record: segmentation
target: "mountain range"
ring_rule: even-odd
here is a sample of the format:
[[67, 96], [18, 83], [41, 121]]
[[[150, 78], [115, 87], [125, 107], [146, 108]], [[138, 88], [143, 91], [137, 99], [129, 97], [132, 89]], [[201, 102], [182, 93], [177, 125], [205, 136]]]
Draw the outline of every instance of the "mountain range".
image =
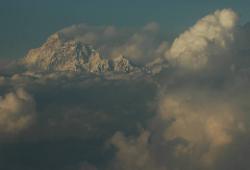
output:
[[25, 66], [28, 69], [34, 71], [62, 71], [79, 72], [98, 73], [113, 72], [124, 73], [128, 73], [141, 70], [140, 68], [131, 63], [127, 58], [121, 55], [112, 58], [104, 57], [91, 45], [75, 40], [65, 40], [60, 33], [55, 33], [49, 37], [47, 41], [40, 47], [35, 49], [31, 49], [25, 57], [21, 60], [21, 64]]

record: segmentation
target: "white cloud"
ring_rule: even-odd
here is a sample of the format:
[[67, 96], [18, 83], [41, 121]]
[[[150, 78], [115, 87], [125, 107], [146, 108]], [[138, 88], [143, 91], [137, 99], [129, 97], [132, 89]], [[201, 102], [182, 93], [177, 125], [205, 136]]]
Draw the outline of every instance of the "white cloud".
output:
[[118, 28], [114, 26], [92, 26], [84, 24], [71, 26], [60, 31], [63, 38], [68, 39], [73, 39], [81, 41], [87, 44], [91, 44], [92, 45], [104, 55], [104, 57], [116, 57], [122, 55], [129, 59], [138, 64], [144, 64], [151, 61], [157, 57], [164, 56], [164, 51], [158, 49], [163, 47], [161, 39], [160, 41], [159, 30], [160, 28], [158, 24], [154, 22], [150, 22], [143, 27], [138, 29], [126, 28]]
[[172, 64], [176, 64], [178, 67], [191, 70], [199, 70], [205, 68], [210, 64], [210, 67], [217, 62], [228, 59], [223, 54], [234, 40], [234, 33], [236, 24], [238, 19], [237, 14], [233, 10], [229, 9], [224, 9], [222, 10], [218, 10], [211, 14], [206, 16], [200, 20], [192, 27], [179, 36], [173, 43], [171, 48], [166, 52], [165, 56]]

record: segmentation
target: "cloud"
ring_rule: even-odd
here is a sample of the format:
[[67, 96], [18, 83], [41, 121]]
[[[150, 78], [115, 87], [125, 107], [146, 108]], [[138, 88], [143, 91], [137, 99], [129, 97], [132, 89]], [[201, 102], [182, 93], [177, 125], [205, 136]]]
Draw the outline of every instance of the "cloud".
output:
[[4, 84], [5, 80], [5, 77], [4, 76], [0, 76], [0, 85]]
[[111, 54], [113, 56], [117, 56], [115, 55], [121, 54], [125, 56], [128, 56], [133, 62], [141, 64], [145, 64], [152, 61], [157, 58], [164, 56], [164, 51], [167, 50], [168, 46], [166, 46], [166, 42], [161, 40], [163, 39], [158, 37], [159, 31], [159, 25], [156, 23], [150, 23], [148, 24], [142, 28], [142, 30], [135, 33], [131, 35], [125, 43], [120, 45], [116, 47]]
[[197, 22], [195, 25], [175, 39], [170, 49], [166, 52], [165, 56], [170, 62], [178, 67], [189, 70], [195, 71], [209, 67], [213, 67], [214, 64], [226, 61], [228, 56], [224, 54], [228, 49], [231, 44], [234, 40], [234, 33], [236, 25], [238, 18], [237, 14], [231, 9], [225, 9], [221, 10], [217, 10], [212, 14], [206, 16]]
[[80, 169], [78, 170], [97, 170], [97, 168], [96, 167], [92, 165], [87, 163], [83, 163], [80, 167]]
[[[167, 170], [176, 169], [209, 169], [220, 169], [217, 164], [225, 161], [223, 156], [229, 150], [234, 148], [235, 154], [241, 152], [235, 149], [235, 144], [239, 142], [239, 136], [245, 136], [248, 132], [248, 126], [247, 110], [242, 109], [238, 103], [246, 100], [245, 95], [243, 98], [234, 94], [227, 95], [230, 93], [226, 90], [219, 92], [215, 89], [191, 86], [191, 87], [173, 89], [167, 88], [165, 92], [161, 91], [164, 95], [160, 96], [158, 112], [146, 128], [146, 130], [142, 130], [137, 136], [132, 136], [126, 137], [124, 133], [118, 132], [111, 138], [110, 142], [116, 149], [115, 159], [112, 161], [113, 169], [146, 169], [150, 170], [159, 169]], [[230, 98], [231, 95], [236, 98]], [[241, 145], [241, 149], [245, 147]], [[231, 156], [234, 152], [230, 152]], [[230, 156], [226, 155], [228, 159]]]
[[242, 111], [228, 98], [223, 97], [223, 94], [214, 94], [214, 92], [207, 90], [203, 91], [190, 89], [186, 89], [175, 93], [167, 95], [160, 104], [160, 114], [163, 119], [173, 120], [171, 124], [164, 133], [165, 140], [171, 140], [182, 139], [188, 143], [177, 145], [176, 150], [176, 155], [196, 155], [196, 158], [209, 164], [213, 163], [213, 162], [224, 147], [232, 143], [236, 134], [244, 132], [245, 123]]
[[[17, 144], [13, 144], [14, 150], [10, 149], [5, 145], [0, 142], [0, 147], [7, 148], [2, 152], [0, 152], [0, 157], [7, 153], [15, 158], [0, 159], [0, 168], [5, 167], [12, 169], [16, 167], [26, 167], [25, 162], [34, 157], [27, 152], [23, 153], [24, 148], [31, 150], [36, 155], [36, 159], [32, 160], [31, 169], [49, 169], [51, 164], [56, 165], [56, 169], [80, 169], [80, 162], [88, 162], [92, 165], [96, 165], [97, 169], [104, 169], [104, 166], [111, 160], [113, 155], [106, 152], [103, 148], [107, 140], [118, 130], [122, 132], [129, 130], [132, 135], [138, 124], [142, 124], [153, 116], [150, 108], [152, 104], [150, 103], [156, 92], [156, 88], [154, 83], [144, 77], [128, 78], [103, 77], [92, 75], [88, 75], [82, 74], [78, 75], [69, 73], [53, 73], [47, 74], [27, 72], [5, 76], [5, 85], [0, 87], [1, 94], [5, 94], [2, 99], [4, 101], [3, 106], [8, 106], [8, 109], [4, 109], [4, 114], [9, 116], [7, 122], [5, 118], [0, 121], [0, 128], [4, 122], [17, 125], [21, 119], [30, 118], [23, 124], [8, 131], [8, 134], [12, 133], [22, 132], [18, 137]], [[82, 165], [81, 169], [95, 168], [88, 165]], [[22, 153], [24, 154], [22, 162], [19, 162], [20, 157], [17, 153]], [[43, 165], [37, 164], [36, 160], [43, 160]], [[43, 152], [50, 153], [50, 156], [41, 154]], [[10, 92], [10, 89], [21, 89], [16, 91]], [[11, 164], [10, 161], [16, 161], [16, 164]], [[9, 108], [19, 108], [14, 111]], [[28, 93], [23, 90], [21, 88], [27, 89]], [[34, 111], [34, 105], [37, 105]], [[14, 143], [16, 141], [10, 140]], [[64, 148], [71, 148], [70, 150]]]
[[35, 102], [31, 96], [26, 92], [22, 89], [18, 89], [14, 92], [11, 92], [0, 98], [0, 134], [15, 134], [30, 126], [32, 124], [35, 114]]
[[149, 140], [150, 136], [150, 132], [146, 131], [143, 130], [138, 137], [125, 137], [123, 133], [119, 132], [116, 133], [112, 138], [110, 142], [112, 144], [116, 147], [117, 150], [116, 157], [113, 163], [113, 169], [128, 170], [134, 169], [137, 170], [156, 170], [154, 169], [162, 170], [166, 168], [159, 167], [155, 161], [154, 160], [153, 154], [151, 153]]
[[163, 46], [165, 43], [161, 37], [159, 33], [160, 26], [156, 22], [147, 23], [144, 27], [138, 29], [118, 28], [114, 26], [92, 26], [85, 24], [75, 25], [64, 29], [58, 32], [61, 34], [62, 38], [66, 40], [73, 39], [92, 45], [104, 55], [104, 57], [116, 57], [122, 55], [128, 58], [137, 64], [144, 64], [153, 60], [158, 57], [163, 56], [166, 49], [165, 47], [163, 51]]

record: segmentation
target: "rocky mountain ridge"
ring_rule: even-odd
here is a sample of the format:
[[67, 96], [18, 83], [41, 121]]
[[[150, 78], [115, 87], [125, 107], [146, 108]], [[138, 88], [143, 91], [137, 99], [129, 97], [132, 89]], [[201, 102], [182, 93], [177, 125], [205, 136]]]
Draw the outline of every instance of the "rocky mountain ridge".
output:
[[99, 73], [112, 72], [129, 73], [135, 71], [140, 69], [135, 66], [127, 59], [124, 56], [120, 55], [116, 57], [112, 58], [103, 58], [100, 53], [91, 46], [92, 45], [82, 43], [82, 42], [74, 40], [64, 40], [63, 36], [58, 33], [56, 33], [51, 36], [48, 39], [41, 47], [35, 49], [31, 49], [26, 56], [22, 59], [21, 63], [28, 69], [34, 71], [59, 71], [82, 72]]

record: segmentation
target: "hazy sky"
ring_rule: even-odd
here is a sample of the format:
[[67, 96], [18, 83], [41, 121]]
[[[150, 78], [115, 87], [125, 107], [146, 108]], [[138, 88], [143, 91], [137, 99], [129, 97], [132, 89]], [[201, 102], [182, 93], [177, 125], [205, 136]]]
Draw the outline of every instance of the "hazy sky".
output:
[[220, 8], [231, 8], [238, 12], [241, 17], [241, 23], [244, 23], [250, 20], [249, 0], [187, 0], [153, 0], [108, 0], [104, 1], [98, 0], [28, 0], [0, 0], [0, 19], [1, 23], [0, 32], [0, 58], [12, 58], [21, 57], [31, 48], [38, 47], [49, 35], [58, 30], [70, 25], [82, 23], [86, 23], [94, 25], [113, 25], [121, 27], [134, 27], [141, 26], [148, 22], [155, 21], [161, 25], [161, 31], [170, 34], [177, 34], [184, 30], [200, 18], [208, 13]]

